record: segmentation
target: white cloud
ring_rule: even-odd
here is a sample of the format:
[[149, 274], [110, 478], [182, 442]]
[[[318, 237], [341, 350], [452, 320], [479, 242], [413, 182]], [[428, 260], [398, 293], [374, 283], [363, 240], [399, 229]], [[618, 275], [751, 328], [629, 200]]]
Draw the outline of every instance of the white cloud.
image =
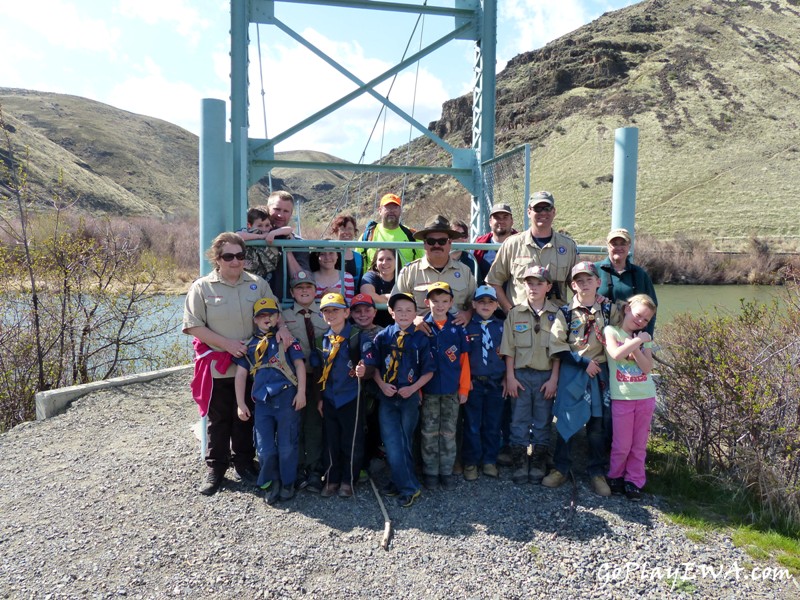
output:
[[119, 0], [117, 10], [122, 17], [139, 19], [150, 25], [155, 25], [162, 22], [166, 22], [172, 25], [177, 33], [188, 40], [193, 44], [199, 43], [203, 32], [209, 28], [212, 23], [210, 19], [202, 16], [200, 11], [188, 0]]
[[519, 53], [529, 51], [543, 46], [548, 42], [578, 28], [589, 20], [585, 1], [581, 0], [507, 0], [499, 3], [499, 12], [498, 19], [509, 25], [514, 34], [510, 36], [511, 40], [503, 46], [503, 52], [511, 55], [502, 57], [506, 60]]

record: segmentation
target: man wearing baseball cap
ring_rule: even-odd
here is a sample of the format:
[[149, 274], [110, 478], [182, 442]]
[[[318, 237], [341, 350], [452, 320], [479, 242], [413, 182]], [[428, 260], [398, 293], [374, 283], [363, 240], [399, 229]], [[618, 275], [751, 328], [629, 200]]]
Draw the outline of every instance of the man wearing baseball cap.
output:
[[[490, 231], [477, 237], [474, 243], [494, 243], [501, 244], [510, 236], [519, 232], [513, 228], [513, 214], [510, 205], [503, 203], [498, 203], [491, 206], [489, 221]], [[473, 254], [478, 264], [478, 280], [479, 284], [483, 284], [488, 271], [496, 256], [497, 251], [493, 250], [475, 249]]]
[[[524, 275], [529, 266], [536, 265], [547, 267], [553, 284], [548, 297], [558, 306], [567, 304], [567, 290], [571, 270], [577, 261], [578, 252], [576, 243], [568, 236], [553, 230], [552, 224], [556, 215], [555, 201], [552, 193], [545, 191], [533, 193], [528, 202], [528, 211], [530, 226], [528, 230], [509, 237], [499, 250], [485, 280], [496, 289], [501, 308], [507, 312], [514, 306], [528, 301]], [[505, 285], [509, 285], [507, 294]]]
[[[381, 222], [372, 221], [368, 223], [362, 236], [362, 241], [384, 241], [401, 242], [414, 241], [414, 230], [403, 225], [400, 221], [402, 202], [400, 197], [392, 193], [387, 193], [380, 199], [378, 213]], [[421, 252], [415, 248], [398, 249], [398, 255], [402, 264], [407, 264], [421, 256]], [[368, 248], [364, 250], [365, 264], [370, 265], [379, 248]]]

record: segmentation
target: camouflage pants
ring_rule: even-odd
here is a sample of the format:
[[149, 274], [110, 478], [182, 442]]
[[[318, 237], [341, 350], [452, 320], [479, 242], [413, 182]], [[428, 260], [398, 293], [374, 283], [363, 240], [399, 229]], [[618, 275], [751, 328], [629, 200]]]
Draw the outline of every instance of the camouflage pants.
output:
[[456, 429], [459, 410], [458, 398], [456, 394], [425, 394], [422, 405], [421, 414], [421, 451], [423, 463], [423, 470], [425, 475], [451, 475], [456, 457], [457, 450], [456, 441]]

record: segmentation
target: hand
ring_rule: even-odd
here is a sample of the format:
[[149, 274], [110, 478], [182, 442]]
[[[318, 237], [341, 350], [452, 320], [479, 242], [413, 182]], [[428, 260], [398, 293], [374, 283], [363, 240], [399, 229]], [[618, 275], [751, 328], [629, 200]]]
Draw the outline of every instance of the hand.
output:
[[504, 393], [513, 398], [517, 398], [520, 391], [525, 391], [525, 388], [518, 381], [514, 376], [508, 376], [505, 385]]
[[648, 342], [652, 340], [652, 336], [648, 333], [644, 331], [640, 331], [636, 336], [636, 338], [640, 339], [643, 343]]
[[454, 325], [465, 326], [471, 321], [472, 315], [472, 311], [458, 311], [453, 321]]
[[424, 321], [424, 317], [418, 315], [414, 320], [415, 330], [423, 332], [427, 336], [431, 336], [431, 329], [429, 324]]
[[397, 389], [394, 385], [381, 382], [379, 387], [386, 397], [392, 397], [397, 393]]
[[358, 378], [363, 378], [366, 372], [366, 367], [363, 361], [364, 360], [358, 362], [358, 364], [355, 369], [355, 372]]
[[413, 395], [415, 392], [411, 386], [405, 386], [407, 387], [399, 388], [396, 393], [401, 397], [401, 398], [406, 399]]
[[602, 371], [599, 365], [595, 360], [591, 360], [589, 364], [586, 369], [586, 372], [590, 377], [594, 377]]
[[458, 394], [458, 400], [460, 405], [465, 405], [468, 399], [468, 395], [462, 394]]
[[302, 410], [306, 405], [306, 400], [305, 395], [298, 392], [295, 396], [293, 402], [293, 406], [296, 411]]
[[294, 339], [287, 326], [285, 325], [281, 325], [277, 332], [276, 339], [286, 347], [290, 346]]
[[225, 342], [224, 349], [226, 351], [234, 357], [239, 358], [245, 356], [247, 351], [247, 347], [245, 343], [239, 340], [230, 340], [230, 339]]
[[251, 416], [250, 412], [246, 405], [242, 404], [237, 404], [237, 412], [238, 416], [241, 421], [248, 421]]
[[541, 386], [540, 391], [544, 393], [544, 398], [547, 400], [553, 399], [555, 397], [557, 390], [557, 379], [555, 381], [551, 378]]
[[602, 295], [598, 294], [596, 294], [596, 296], [595, 300], [598, 304], [602, 304], [607, 303], [611, 301], [610, 299]]

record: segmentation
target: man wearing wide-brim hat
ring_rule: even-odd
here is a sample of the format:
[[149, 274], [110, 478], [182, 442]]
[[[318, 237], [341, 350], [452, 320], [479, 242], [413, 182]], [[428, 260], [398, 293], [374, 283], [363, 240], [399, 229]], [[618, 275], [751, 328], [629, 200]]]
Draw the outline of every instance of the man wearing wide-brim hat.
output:
[[456, 324], [465, 325], [471, 318], [471, 300], [477, 285], [476, 279], [468, 267], [459, 261], [452, 260], [450, 256], [452, 239], [459, 237], [459, 233], [451, 228], [449, 220], [441, 215], [435, 215], [425, 223], [425, 227], [414, 234], [415, 239], [423, 241], [425, 255], [405, 266], [398, 275], [392, 293], [412, 293], [415, 297], [420, 317], [425, 315], [429, 312], [425, 304], [425, 299], [429, 285], [438, 281], [446, 282], [453, 292], [454, 300], [453, 308], [456, 312], [455, 319]]

